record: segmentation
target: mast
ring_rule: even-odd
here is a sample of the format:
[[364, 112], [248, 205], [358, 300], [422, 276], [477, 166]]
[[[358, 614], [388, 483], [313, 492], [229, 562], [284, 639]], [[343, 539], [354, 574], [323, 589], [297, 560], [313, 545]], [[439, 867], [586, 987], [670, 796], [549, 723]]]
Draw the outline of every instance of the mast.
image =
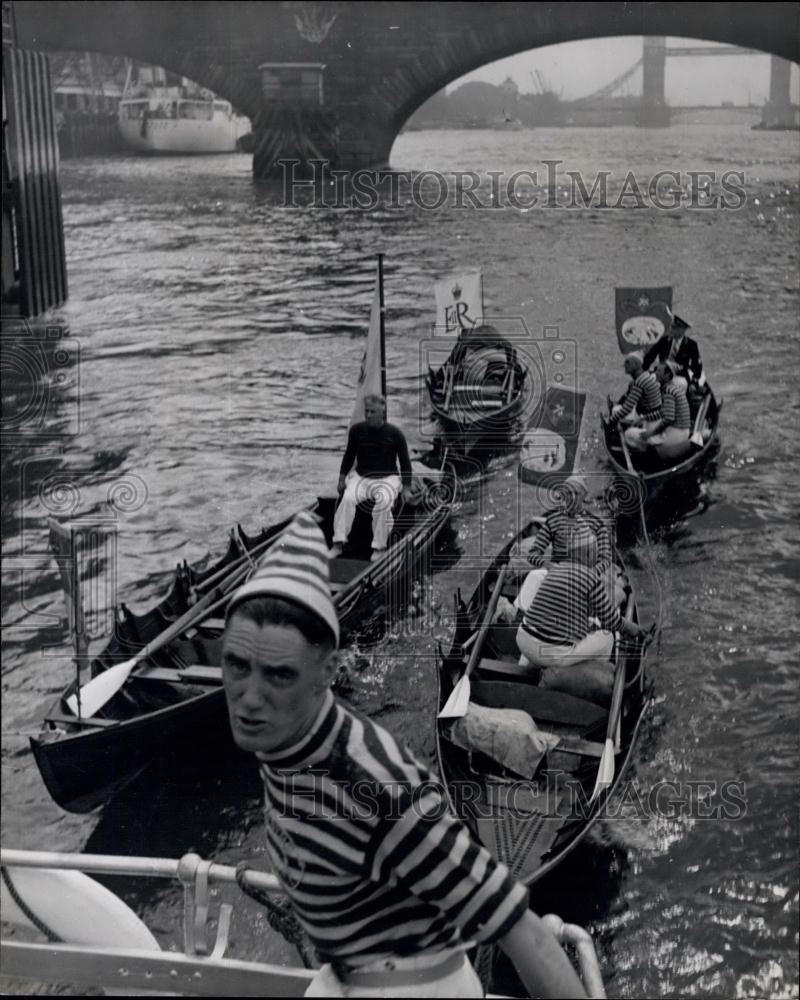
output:
[[383, 278], [383, 263], [384, 253], [378, 253], [378, 275], [379, 297], [380, 327], [380, 360], [381, 382], [381, 392], [385, 400], [387, 395], [386, 380], [386, 358], [385, 335], [385, 312]]

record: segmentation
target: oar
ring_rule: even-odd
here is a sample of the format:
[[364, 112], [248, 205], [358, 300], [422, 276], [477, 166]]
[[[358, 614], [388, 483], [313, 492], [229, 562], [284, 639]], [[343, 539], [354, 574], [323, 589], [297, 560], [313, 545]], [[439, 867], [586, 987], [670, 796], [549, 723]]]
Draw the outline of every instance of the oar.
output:
[[[621, 718], [621, 711], [625, 682], [624, 658], [621, 652], [621, 648], [624, 634], [621, 630], [617, 645], [614, 684], [609, 714], [606, 738], [599, 765], [596, 781], [590, 802], [594, 801], [603, 788], [610, 786], [613, 780], [615, 771], [615, 739], [617, 727]], [[624, 617], [630, 622], [633, 609], [633, 597], [630, 593]], [[653, 629], [651, 629], [648, 637], [652, 637]], [[644, 655], [644, 643], [641, 654]]]
[[[80, 718], [90, 718], [101, 708], [121, 689], [136, 666], [226, 602], [231, 590], [244, 580], [250, 570], [246, 564], [234, 571], [176, 621], [133, 657], [102, 672], [80, 688]], [[66, 705], [78, 717], [78, 693], [66, 699]]]
[[471, 652], [465, 672], [456, 684], [447, 701], [437, 717], [442, 719], [462, 717], [466, 714], [470, 698], [471, 690], [469, 676], [479, 661], [484, 640], [495, 612], [508, 569], [508, 562], [501, 569], [494, 587], [488, 606]]
[[132, 658], [100, 673], [67, 699], [66, 704], [75, 715], [81, 718], [90, 718], [120, 690], [136, 666], [203, 618], [210, 617], [215, 610], [227, 603], [228, 596], [254, 569], [252, 556], [262, 553], [285, 535], [293, 521], [289, 521], [281, 530], [248, 553], [228, 568], [228, 575], [224, 577], [181, 617]]
[[705, 421], [710, 404], [711, 396], [710, 391], [704, 398], [702, 402], [695, 421], [693, 432], [690, 438], [691, 444], [699, 447], [703, 446], [702, 428]]
[[632, 475], [637, 476], [637, 472], [633, 465], [623, 428], [618, 427], [618, 434], [628, 470]]

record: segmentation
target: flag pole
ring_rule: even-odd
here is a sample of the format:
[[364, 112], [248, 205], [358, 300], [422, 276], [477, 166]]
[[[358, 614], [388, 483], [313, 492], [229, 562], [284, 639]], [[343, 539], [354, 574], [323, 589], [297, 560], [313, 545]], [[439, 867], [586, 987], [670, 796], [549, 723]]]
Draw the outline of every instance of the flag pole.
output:
[[378, 268], [380, 339], [380, 361], [381, 383], [381, 392], [385, 400], [387, 395], [386, 378], [386, 358], [385, 335], [385, 313], [384, 298], [383, 275], [383, 263], [384, 253], [377, 253]]

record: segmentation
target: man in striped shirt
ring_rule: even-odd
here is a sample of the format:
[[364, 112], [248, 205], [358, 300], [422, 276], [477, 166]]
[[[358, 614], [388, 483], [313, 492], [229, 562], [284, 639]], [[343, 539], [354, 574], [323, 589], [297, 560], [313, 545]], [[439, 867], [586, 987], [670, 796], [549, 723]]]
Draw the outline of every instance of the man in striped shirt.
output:
[[257, 754], [265, 789], [268, 857], [300, 922], [324, 965], [308, 989], [306, 996], [484, 996], [480, 983], [464, 953], [476, 943], [498, 941], [513, 961], [527, 989], [535, 996], [585, 996], [582, 986], [552, 934], [528, 907], [527, 893], [448, 810], [443, 786], [382, 728], [335, 700], [330, 690], [340, 629], [329, 590], [326, 540], [310, 515], [304, 513], [258, 567], [257, 574], [231, 597], [223, 645], [223, 678], [233, 736], [240, 747]]
[[659, 421], [661, 417], [661, 394], [659, 384], [654, 374], [643, 369], [641, 353], [633, 352], [625, 356], [624, 367], [631, 380], [622, 401], [612, 408], [610, 420], [612, 424], [630, 424], [624, 432], [626, 442], [633, 450], [644, 451], [647, 446], [641, 442], [641, 434]]
[[655, 371], [662, 393], [662, 415], [660, 421], [642, 434], [641, 439], [646, 444], [653, 447], [660, 458], [667, 462], [676, 460], [689, 452], [690, 446], [691, 418], [685, 378], [673, 374], [673, 367], [667, 363], [658, 366]]
[[613, 555], [609, 530], [601, 518], [586, 509], [588, 488], [584, 477], [576, 474], [569, 477], [559, 489], [558, 504], [544, 514], [532, 545], [527, 552], [527, 560], [535, 568], [527, 575], [513, 606], [522, 613], [529, 607], [548, 571], [547, 549], [550, 548], [549, 564], [566, 561], [570, 539], [575, 532], [588, 526], [597, 541], [597, 562], [594, 568], [598, 576], [604, 576], [609, 580], [610, 593], [614, 593], [613, 564]]
[[[567, 665], [572, 666], [587, 661], [607, 662], [613, 649], [614, 631], [620, 629], [632, 635], [642, 634], [637, 626], [624, 620], [610, 602], [606, 583], [592, 570], [597, 561], [597, 541], [588, 530], [572, 535], [568, 550], [568, 560], [551, 568], [526, 612], [517, 635], [517, 644], [522, 654], [534, 665], [545, 669]], [[591, 630], [590, 617], [600, 622], [600, 629]]]

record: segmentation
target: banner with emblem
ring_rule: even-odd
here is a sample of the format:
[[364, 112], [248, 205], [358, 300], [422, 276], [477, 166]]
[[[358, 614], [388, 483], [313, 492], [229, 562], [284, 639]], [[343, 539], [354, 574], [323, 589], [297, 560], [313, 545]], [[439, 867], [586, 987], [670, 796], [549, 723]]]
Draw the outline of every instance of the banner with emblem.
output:
[[650, 288], [616, 288], [616, 326], [619, 348], [624, 355], [638, 350], [645, 351], [669, 329], [669, 311], [672, 306], [672, 286]]
[[449, 277], [435, 284], [436, 318], [434, 334], [444, 336], [457, 336], [465, 329], [470, 329], [483, 323], [484, 306], [483, 301], [483, 277], [481, 269]]
[[559, 475], [568, 476], [574, 472], [580, 438], [586, 394], [575, 390], [549, 386], [542, 401], [529, 421], [521, 447], [519, 477], [526, 484], [536, 484], [544, 479]]
[[355, 403], [350, 423], [352, 425], [365, 419], [364, 400], [368, 395], [381, 395], [383, 391], [382, 387], [383, 351], [382, 322], [382, 294], [381, 289], [382, 273], [379, 265], [379, 272], [376, 282], [365, 348], [363, 353], [357, 386]]

